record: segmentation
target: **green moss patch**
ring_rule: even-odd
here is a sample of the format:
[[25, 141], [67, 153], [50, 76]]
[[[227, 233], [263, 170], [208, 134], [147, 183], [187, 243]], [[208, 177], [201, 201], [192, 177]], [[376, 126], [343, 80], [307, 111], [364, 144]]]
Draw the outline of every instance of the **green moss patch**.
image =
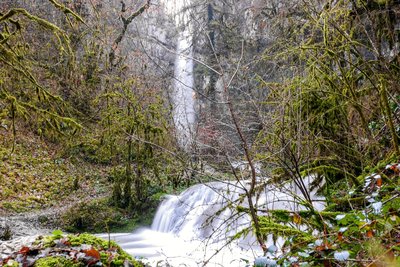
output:
[[11, 212], [23, 212], [34, 209], [38, 209], [66, 202], [74, 201], [77, 199], [85, 199], [98, 196], [108, 192], [109, 182], [107, 181], [108, 171], [108, 167], [88, 163], [84, 161], [71, 158], [66, 158], [56, 153], [63, 150], [56, 145], [45, 141], [35, 135], [22, 133], [17, 136], [14, 152], [11, 155], [11, 134], [2, 132], [0, 136], [0, 211]]
[[119, 228], [128, 224], [129, 216], [127, 213], [120, 209], [110, 206], [107, 199], [103, 198], [104, 199], [97, 199], [87, 202], [85, 201], [73, 206], [61, 217], [60, 224], [64, 229], [70, 232], [81, 232], [85, 231], [94, 232], [104, 232], [109, 231], [110, 228]]
[[79, 264], [81, 263], [76, 263], [73, 261], [62, 256], [58, 256], [56, 257], [52, 257], [42, 258], [37, 260], [34, 265], [36, 267], [76, 267], [83, 266]]
[[108, 241], [89, 234], [71, 235], [64, 235], [61, 231], [57, 230], [50, 236], [42, 237], [35, 241], [32, 247], [24, 247], [7, 258], [0, 262], [0, 266], [23, 266], [46, 267], [72, 267], [95, 266], [108, 266], [117, 267], [121, 266], [140, 267], [144, 267], [144, 264], [134, 259], [124, 251], [113, 241]]

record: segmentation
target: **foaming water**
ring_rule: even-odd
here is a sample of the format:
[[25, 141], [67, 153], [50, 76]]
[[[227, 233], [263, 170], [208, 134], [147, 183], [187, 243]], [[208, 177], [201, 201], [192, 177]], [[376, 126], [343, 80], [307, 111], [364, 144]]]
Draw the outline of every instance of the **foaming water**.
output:
[[[170, 195], [166, 197], [159, 207], [150, 228], [143, 228], [129, 234], [115, 234], [110, 237], [122, 246], [127, 252], [136, 257], [145, 257], [151, 266], [210, 266], [248, 266], [248, 263], [252, 263], [255, 257], [263, 254], [251, 231], [245, 231], [251, 228], [251, 219], [246, 213], [238, 212], [237, 206], [247, 207], [247, 200], [243, 197], [244, 190], [248, 185], [244, 184], [223, 182], [210, 183], [194, 185], [177, 196]], [[301, 210], [305, 208], [292, 201], [299, 196], [271, 187], [267, 187], [253, 200], [261, 210], [275, 209]], [[312, 195], [315, 200], [314, 206], [319, 210], [324, 207], [323, 198]], [[267, 246], [273, 244], [272, 237], [267, 240]], [[244, 232], [240, 237], [233, 238], [237, 233]], [[282, 245], [283, 240], [279, 238], [277, 246]]]

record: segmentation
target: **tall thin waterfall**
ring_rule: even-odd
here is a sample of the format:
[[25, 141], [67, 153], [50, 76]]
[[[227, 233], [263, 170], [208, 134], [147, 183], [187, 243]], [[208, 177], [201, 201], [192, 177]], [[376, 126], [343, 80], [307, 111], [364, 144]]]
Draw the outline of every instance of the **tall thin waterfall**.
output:
[[173, 107], [173, 116], [179, 144], [184, 149], [189, 150], [192, 142], [193, 130], [193, 126], [195, 122], [195, 104], [193, 86], [194, 84], [192, 50], [193, 38], [192, 33], [192, 29], [189, 18], [189, 11], [184, 9], [190, 4], [190, 1], [180, 0], [173, 1], [169, 0], [165, 0], [167, 11], [170, 15], [174, 16], [176, 27], [179, 32], [177, 38], [176, 58], [175, 63], [173, 89], [172, 97]]

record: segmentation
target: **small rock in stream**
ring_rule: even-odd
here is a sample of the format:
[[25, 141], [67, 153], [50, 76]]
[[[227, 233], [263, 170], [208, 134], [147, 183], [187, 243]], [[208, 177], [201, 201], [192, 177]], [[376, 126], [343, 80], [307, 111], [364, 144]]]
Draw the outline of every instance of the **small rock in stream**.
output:
[[7, 225], [1, 226], [0, 227], [0, 240], [6, 241], [11, 239], [13, 234], [10, 226], [6, 224]]

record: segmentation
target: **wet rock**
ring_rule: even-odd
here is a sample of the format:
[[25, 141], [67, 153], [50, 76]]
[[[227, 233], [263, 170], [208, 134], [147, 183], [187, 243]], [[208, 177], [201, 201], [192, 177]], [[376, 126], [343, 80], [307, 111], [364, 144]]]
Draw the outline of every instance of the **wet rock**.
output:
[[6, 241], [11, 239], [13, 234], [10, 226], [8, 225], [3, 225], [5, 226], [0, 226], [0, 240]]
[[15, 238], [11, 240], [5, 241], [0, 241], [0, 259], [2, 259], [7, 258], [7, 257], [12, 255], [13, 252], [18, 251], [21, 247], [32, 244], [34, 240], [39, 236], [37, 235], [33, 236], [31, 236]]

